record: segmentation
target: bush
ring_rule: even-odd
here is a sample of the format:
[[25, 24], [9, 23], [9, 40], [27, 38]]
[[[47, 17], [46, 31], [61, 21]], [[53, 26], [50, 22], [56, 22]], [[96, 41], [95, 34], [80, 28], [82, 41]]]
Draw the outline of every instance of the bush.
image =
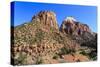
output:
[[53, 59], [58, 59], [58, 55], [56, 53], [53, 57]]
[[75, 50], [73, 49], [67, 49], [66, 47], [62, 47], [64, 48], [61, 48], [61, 54], [60, 52], [61, 55], [68, 54], [75, 53]]
[[38, 56], [36, 63], [37, 64], [42, 64], [43, 62], [43, 60], [39, 57]]
[[91, 53], [86, 53], [84, 50], [79, 53], [83, 55], [90, 57], [88, 58], [92, 60], [97, 60], [97, 52], [93, 51], [89, 52]]
[[93, 51], [92, 50], [89, 54], [90, 59], [95, 60], [97, 60], [97, 52]]
[[36, 33], [35, 37], [37, 41], [38, 43], [38, 41], [41, 42], [44, 37], [45, 32], [43, 32], [43, 31], [39, 29]]
[[84, 50], [79, 53], [83, 55], [87, 55], [87, 54]]
[[21, 52], [20, 52], [19, 56], [20, 55], [17, 59], [15, 59], [14, 65], [19, 65], [26, 64], [25, 61], [26, 57], [27, 59], [26, 55]]

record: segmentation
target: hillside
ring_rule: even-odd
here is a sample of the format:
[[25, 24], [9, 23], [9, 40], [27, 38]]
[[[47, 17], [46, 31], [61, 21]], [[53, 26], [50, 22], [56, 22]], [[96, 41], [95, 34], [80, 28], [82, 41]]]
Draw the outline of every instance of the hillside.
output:
[[[12, 26], [11, 38], [12, 36], [11, 43], [11, 60], [12, 60], [11, 64], [16, 65], [36, 64], [52, 64], [57, 63], [74, 62], [79, 62], [95, 60], [97, 59], [97, 34], [92, 32], [88, 26], [88, 25], [83, 24], [80, 23], [75, 20], [71, 18], [70, 17], [63, 21], [62, 24], [60, 28], [58, 27], [58, 23], [56, 19], [56, 14], [54, 12], [50, 11], [42, 11], [37, 14], [38, 15], [33, 16], [31, 21], [20, 25], [13, 28]], [[82, 25], [83, 25], [84, 29], [82, 28], [81, 27], [80, 32], [78, 31], [77, 33], [78, 28], [83, 26]], [[69, 29], [68, 27], [69, 25]], [[81, 31], [82, 29], [82, 33]]]

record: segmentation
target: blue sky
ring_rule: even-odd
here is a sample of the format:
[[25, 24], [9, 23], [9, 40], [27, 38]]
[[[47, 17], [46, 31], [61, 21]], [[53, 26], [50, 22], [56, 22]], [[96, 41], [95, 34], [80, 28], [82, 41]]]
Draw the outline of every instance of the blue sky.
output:
[[30, 22], [33, 16], [37, 14], [42, 10], [42, 11], [44, 10], [48, 11], [47, 10], [55, 12], [56, 14], [57, 21], [59, 26], [60, 26], [63, 20], [68, 16], [72, 16], [79, 21], [85, 24], [89, 25], [89, 27], [93, 30], [91, 31], [97, 32], [97, 7], [95, 6], [87, 6], [77, 5], [73, 5], [69, 4], [71, 5], [65, 4], [53, 4], [43, 3], [25, 2], [13, 2], [14, 5], [11, 6], [15, 8], [12, 8], [12, 12], [13, 11], [11, 16], [13, 20], [14, 24], [14, 26], [16, 26], [22, 24], [26, 22]]

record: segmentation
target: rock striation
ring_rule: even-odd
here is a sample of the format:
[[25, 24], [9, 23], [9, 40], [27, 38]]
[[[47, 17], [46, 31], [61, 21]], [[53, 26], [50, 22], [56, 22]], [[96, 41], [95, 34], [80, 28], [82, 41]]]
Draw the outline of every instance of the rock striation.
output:
[[[33, 23], [35, 19], [36, 20], [41, 23], [48, 27], [50, 27], [54, 28], [58, 30], [59, 29], [58, 26], [56, 18], [56, 14], [54, 12], [50, 11], [41, 11], [35, 16], [33, 16], [32, 21]], [[47, 27], [47, 29], [48, 29], [48, 28]]]
[[62, 23], [61, 27], [60, 28], [61, 32], [73, 35], [81, 35], [84, 31], [87, 32], [91, 32], [91, 31], [88, 25], [87, 24], [83, 24], [79, 22], [75, 19], [72, 17], [67, 17]]

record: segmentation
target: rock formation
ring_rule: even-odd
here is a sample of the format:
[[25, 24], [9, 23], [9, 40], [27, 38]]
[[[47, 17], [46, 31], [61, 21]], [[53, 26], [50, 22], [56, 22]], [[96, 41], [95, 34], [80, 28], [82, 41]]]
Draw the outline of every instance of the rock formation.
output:
[[79, 22], [75, 19], [72, 17], [67, 17], [62, 23], [61, 28], [60, 26], [60, 30], [64, 33], [75, 35], [81, 35], [84, 31], [89, 32], [90, 32], [90, 28], [87, 26], [89, 25], [83, 24]]
[[35, 16], [33, 16], [32, 21], [33, 23], [35, 19], [36, 20], [41, 23], [48, 27], [50, 27], [54, 28], [58, 30], [59, 29], [58, 26], [56, 18], [56, 14], [54, 12], [50, 11], [41, 11]]
[[[54, 12], [50, 11], [42, 11], [37, 14], [38, 15], [33, 16], [31, 22], [27, 23], [25, 23], [21, 25], [14, 27], [12, 27], [11, 34], [11, 60], [12, 60], [11, 64], [16, 65], [36, 64], [46, 64], [59, 63], [72, 62], [76, 62], [87, 61], [92, 60], [89, 58], [94, 58], [92, 59], [96, 60], [97, 52], [97, 44], [96, 39], [97, 35], [93, 34], [91, 34], [91, 30], [90, 29], [86, 24], [82, 24], [72, 17], [66, 17], [68, 18], [64, 20], [60, 28], [60, 32], [58, 26], [56, 19], [56, 14]], [[93, 51], [93, 56], [92, 54]], [[92, 41], [94, 42], [91, 42]]]

